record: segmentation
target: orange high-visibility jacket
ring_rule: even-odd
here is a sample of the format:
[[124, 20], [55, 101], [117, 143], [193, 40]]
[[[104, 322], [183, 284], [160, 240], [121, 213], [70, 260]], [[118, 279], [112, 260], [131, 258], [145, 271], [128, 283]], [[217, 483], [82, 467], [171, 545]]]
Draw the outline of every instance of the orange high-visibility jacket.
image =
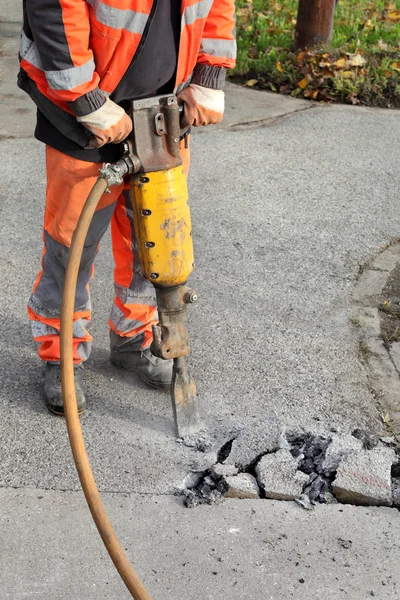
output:
[[[52, 107], [61, 109], [70, 115], [94, 111], [104, 102], [104, 94], [109, 95], [115, 90], [144, 39], [157, 1], [163, 0], [24, 0], [24, 23], [21, 40], [20, 55], [21, 71], [19, 85], [26, 90], [51, 121], [60, 121], [60, 115]], [[217, 88], [225, 76], [225, 69], [234, 67], [236, 54], [234, 0], [182, 0], [181, 34], [175, 92], [191, 82]]]

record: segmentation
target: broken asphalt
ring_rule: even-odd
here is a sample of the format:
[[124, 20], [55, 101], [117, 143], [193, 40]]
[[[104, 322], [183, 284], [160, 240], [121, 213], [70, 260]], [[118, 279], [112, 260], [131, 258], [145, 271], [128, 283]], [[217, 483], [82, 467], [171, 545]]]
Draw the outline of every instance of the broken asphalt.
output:
[[[399, 598], [400, 518], [397, 509], [329, 505], [307, 512], [294, 503], [269, 500], [227, 500], [219, 505], [186, 509], [174, 492], [190, 471], [208, 468], [231, 430], [275, 416], [287, 427], [350, 432], [356, 427], [383, 434], [379, 408], [359, 359], [357, 335], [350, 322], [353, 310], [352, 294], [361, 265], [399, 236], [399, 112], [337, 106], [313, 106], [306, 102], [229, 86], [227, 118], [223, 126], [193, 135], [190, 191], [197, 267], [190, 282], [200, 295], [199, 305], [191, 309], [192, 368], [210, 431], [221, 436], [216, 446], [203, 453], [175, 442], [169, 396], [146, 389], [133, 375], [119, 373], [109, 364], [106, 321], [112, 298], [112, 262], [108, 236], [103, 243], [92, 288], [94, 349], [87, 366], [89, 413], [83, 420], [84, 433], [95, 474], [118, 534], [154, 600], [183, 597], [188, 600], [233, 598], [237, 600], [284, 600], [298, 597], [359, 600], [373, 596], [386, 600]], [[44, 149], [33, 139], [34, 111], [28, 99], [14, 87], [20, 8], [7, 0], [1, 28], [1, 72], [0, 159], [2, 167], [0, 259], [1, 279], [1, 354], [0, 587], [4, 600], [129, 598], [94, 530], [75, 474], [64, 422], [46, 413], [41, 396], [42, 371], [30, 338], [25, 306], [40, 261], [42, 216], [45, 190]]]

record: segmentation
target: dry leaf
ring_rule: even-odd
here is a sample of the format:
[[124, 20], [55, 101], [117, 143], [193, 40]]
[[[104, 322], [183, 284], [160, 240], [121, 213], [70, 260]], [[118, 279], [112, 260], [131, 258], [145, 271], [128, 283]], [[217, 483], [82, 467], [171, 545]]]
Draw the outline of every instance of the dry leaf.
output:
[[335, 67], [339, 69], [344, 68], [346, 66], [347, 62], [346, 58], [339, 58], [334, 64]]
[[251, 87], [255, 86], [258, 82], [258, 80], [256, 79], [250, 79], [244, 83], [244, 87]]
[[299, 88], [304, 89], [307, 87], [308, 83], [308, 78], [306, 77], [304, 77], [297, 85]]
[[364, 65], [366, 63], [366, 59], [362, 56], [360, 54], [356, 54], [350, 58], [350, 65], [355, 67], [359, 67]]
[[400, 63], [396, 62], [393, 62], [391, 66], [392, 66], [392, 67], [395, 71], [400, 72]]
[[276, 63], [276, 66], [279, 72], [283, 73], [284, 71], [284, 70], [280, 62], [278, 60]]
[[388, 12], [387, 17], [390, 20], [395, 21], [399, 21], [400, 19], [400, 11], [396, 10], [392, 10]]

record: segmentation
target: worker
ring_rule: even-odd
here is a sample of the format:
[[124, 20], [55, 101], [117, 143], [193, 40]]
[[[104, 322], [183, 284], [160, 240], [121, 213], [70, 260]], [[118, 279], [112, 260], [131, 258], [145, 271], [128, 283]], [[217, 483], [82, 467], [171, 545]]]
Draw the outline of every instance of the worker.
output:
[[[19, 87], [28, 93], [37, 106], [35, 137], [46, 145], [47, 190], [44, 217], [42, 266], [34, 285], [28, 308], [33, 337], [38, 344], [38, 356], [45, 362], [44, 395], [47, 408], [58, 415], [64, 412], [60, 379], [60, 308], [67, 258], [72, 236], [85, 201], [98, 176], [99, 169], [104, 162], [116, 162], [120, 157], [120, 143], [131, 133], [132, 121], [124, 109], [124, 102], [175, 92], [184, 109], [184, 125], [197, 127], [221, 122], [224, 111], [224, 84], [227, 68], [234, 67], [236, 54], [234, 0], [24, 0], [24, 17], [20, 51]], [[142, 380], [154, 388], [170, 389], [173, 362], [156, 358], [151, 352], [152, 326], [158, 322], [154, 287], [141, 276], [129, 194], [129, 180], [102, 196], [90, 227], [81, 262], [75, 301], [73, 337], [75, 383], [79, 414], [86, 409], [82, 363], [89, 357], [92, 339], [87, 329], [91, 316], [89, 283], [94, 271], [93, 263], [102, 237], [110, 223], [115, 266], [114, 275], [115, 297], [109, 321], [112, 364], [120, 368], [136, 372]], [[189, 140], [186, 134], [181, 141], [181, 152], [185, 174], [189, 168]]]

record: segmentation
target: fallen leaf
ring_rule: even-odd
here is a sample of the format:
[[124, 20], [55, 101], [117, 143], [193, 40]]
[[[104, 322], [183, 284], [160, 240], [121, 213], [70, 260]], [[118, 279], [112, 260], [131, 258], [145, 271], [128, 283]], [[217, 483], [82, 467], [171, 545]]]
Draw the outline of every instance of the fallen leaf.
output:
[[339, 58], [334, 64], [335, 67], [339, 69], [344, 68], [346, 66], [347, 62], [346, 58]]
[[387, 15], [387, 17], [389, 20], [396, 21], [400, 20], [400, 11], [396, 10], [390, 10]]
[[284, 70], [280, 62], [278, 60], [276, 63], [276, 66], [279, 72], [283, 73], [284, 71]]
[[347, 101], [351, 102], [353, 105], [360, 104], [360, 102], [355, 93], [353, 92], [351, 92], [347, 97]]
[[304, 89], [307, 87], [308, 83], [308, 78], [306, 77], [304, 77], [297, 85], [299, 88]]
[[258, 80], [256, 79], [250, 79], [244, 83], [244, 87], [251, 87], [255, 86], [258, 82]]
[[366, 59], [362, 56], [359, 54], [355, 54], [350, 60], [350, 65], [355, 67], [359, 67], [364, 65], [366, 63]]
[[397, 62], [393, 62], [391, 66], [392, 66], [392, 67], [395, 71], [400, 72], [400, 64]]
[[381, 38], [378, 42], [378, 46], [380, 49], [385, 51], [388, 50], [388, 44], [383, 42], [383, 41]]

